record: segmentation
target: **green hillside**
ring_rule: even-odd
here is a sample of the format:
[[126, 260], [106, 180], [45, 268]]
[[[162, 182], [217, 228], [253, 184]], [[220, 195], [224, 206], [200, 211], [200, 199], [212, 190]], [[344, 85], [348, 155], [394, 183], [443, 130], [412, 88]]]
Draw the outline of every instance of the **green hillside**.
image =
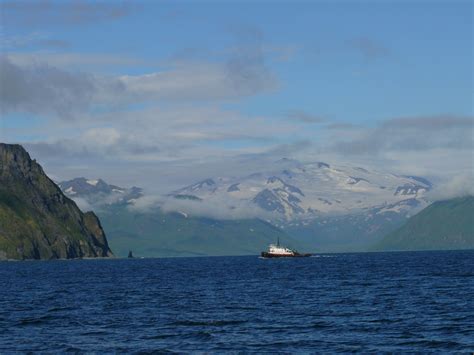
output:
[[375, 246], [373, 250], [437, 250], [460, 249], [474, 249], [474, 196], [465, 197], [435, 202], [411, 218], [400, 228], [384, 237], [382, 241]]
[[98, 219], [92, 212], [82, 213], [73, 201], [64, 196], [60, 189], [46, 176], [40, 165], [30, 158], [27, 152], [20, 145], [0, 144], [0, 259], [45, 259], [112, 256], [103, 231]]
[[129, 250], [133, 250], [134, 256], [190, 256], [213, 255], [255, 255], [267, 248], [269, 243], [275, 242], [278, 238], [287, 246], [301, 249], [301, 245], [287, 235], [280, 229], [268, 223], [258, 219], [234, 220], [218, 220], [196, 217], [188, 217], [178, 213], [163, 213], [159, 208], [146, 212], [133, 212], [125, 206], [114, 205], [97, 212], [105, 229], [112, 248], [118, 256], [126, 256]]

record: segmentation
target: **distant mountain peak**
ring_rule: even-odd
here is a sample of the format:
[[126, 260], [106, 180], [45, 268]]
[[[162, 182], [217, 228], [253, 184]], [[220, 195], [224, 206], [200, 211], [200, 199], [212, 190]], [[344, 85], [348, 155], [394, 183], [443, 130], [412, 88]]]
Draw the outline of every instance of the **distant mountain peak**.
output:
[[[250, 207], [256, 206], [265, 211], [271, 212], [276, 216], [280, 215], [284, 220], [314, 218], [317, 210], [318, 215], [331, 214], [346, 214], [375, 209], [384, 204], [397, 204], [401, 201], [409, 199], [415, 199], [421, 203], [426, 203], [423, 199], [424, 193], [429, 190], [431, 185], [426, 179], [407, 176], [399, 176], [386, 172], [373, 171], [359, 167], [332, 165], [320, 161], [304, 164], [298, 162], [298, 166], [287, 165], [283, 168], [279, 167], [275, 170], [273, 165], [266, 171], [258, 171], [242, 177], [235, 177], [209, 178], [175, 191], [172, 195], [190, 195], [201, 200], [203, 208], [208, 203], [215, 206], [224, 201], [229, 201], [229, 205], [237, 205], [242, 206], [246, 204]], [[402, 203], [392, 210], [403, 211], [416, 207], [412, 204]], [[277, 161], [283, 164], [289, 163], [294, 164], [293, 160], [284, 158]]]
[[214, 179], [210, 178], [208, 178], [191, 185], [190, 185], [171, 193], [171, 195], [181, 195], [185, 194], [192, 195], [193, 190], [194, 191], [203, 191], [214, 192], [216, 189], [217, 184]]
[[100, 182], [98, 181], [103, 181], [99, 179], [100, 180], [86, 180], [86, 184], [87, 183], [93, 186], [98, 186], [96, 185]]
[[276, 182], [281, 182], [279, 183], [284, 184], [284, 182], [279, 178], [275, 176], [272, 176], [267, 179], [267, 184], [272, 184]]
[[120, 203], [128, 203], [142, 196], [143, 196], [142, 189], [134, 186], [130, 188], [125, 188], [110, 184], [99, 178], [95, 179], [90, 179], [83, 177], [79, 177], [71, 180], [60, 182], [58, 185], [65, 194], [72, 198], [83, 198], [89, 203], [96, 206], [100, 205]]
[[432, 188], [433, 185], [432, 184], [430, 181], [422, 177], [415, 176], [409, 175], [405, 175], [404, 177], [415, 180], [425, 185], [426, 187], [431, 188]]
[[201, 185], [205, 185], [212, 186], [216, 185], [216, 182], [211, 178], [207, 178], [209, 179], [206, 179], [200, 182]]
[[240, 183], [237, 183], [230, 185], [227, 190], [227, 192], [229, 192], [240, 191], [239, 186], [238, 188], [239, 184]]
[[316, 163], [319, 168], [330, 168], [330, 165], [326, 163], [322, 162], [318, 162]]

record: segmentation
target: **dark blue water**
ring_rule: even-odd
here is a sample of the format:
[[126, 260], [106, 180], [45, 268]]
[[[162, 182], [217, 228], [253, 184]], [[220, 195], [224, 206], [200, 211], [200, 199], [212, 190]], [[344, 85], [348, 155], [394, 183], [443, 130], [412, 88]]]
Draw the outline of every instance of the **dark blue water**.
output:
[[338, 254], [308, 258], [265, 260], [254, 257], [225, 257], [158, 259], [59, 261], [41, 262], [0, 262], [0, 352], [22, 351], [153, 352], [171, 351], [184, 352], [195, 350], [208, 351], [288, 352], [335, 351], [474, 351], [474, 251], [452, 252]]

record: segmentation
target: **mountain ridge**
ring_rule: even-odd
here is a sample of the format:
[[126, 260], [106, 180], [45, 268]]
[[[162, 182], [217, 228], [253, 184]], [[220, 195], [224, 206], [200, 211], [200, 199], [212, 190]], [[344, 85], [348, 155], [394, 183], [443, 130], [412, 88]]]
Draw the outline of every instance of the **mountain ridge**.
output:
[[[387, 234], [402, 225], [406, 219], [428, 204], [423, 194], [433, 186], [427, 179], [411, 176], [401, 176], [384, 172], [375, 172], [359, 167], [343, 167], [322, 162], [303, 164], [294, 160], [279, 160], [276, 167], [265, 171], [260, 171], [241, 177], [215, 177], [204, 179], [157, 198], [152, 196], [153, 204], [146, 208], [140, 207], [140, 198], [148, 198], [147, 190], [139, 191], [143, 194], [136, 199], [111, 202], [110, 195], [99, 192], [95, 194], [77, 193], [70, 198], [82, 197], [94, 206], [109, 232], [114, 248], [126, 249], [123, 241], [128, 238], [131, 243], [136, 243], [142, 236], [136, 232], [141, 227], [136, 220], [143, 222], [147, 245], [162, 254], [153, 243], [153, 239], [163, 247], [170, 242], [165, 238], [180, 240], [179, 244], [168, 248], [173, 255], [187, 253], [201, 240], [206, 244], [205, 234], [215, 235], [212, 225], [219, 225], [221, 229], [221, 239], [214, 239], [218, 244], [224, 241], [227, 235], [234, 239], [234, 227], [242, 234], [242, 240], [258, 239], [258, 235], [250, 231], [256, 223], [264, 235], [279, 235], [283, 240], [293, 240], [306, 250], [327, 252], [364, 251]], [[218, 255], [249, 252], [238, 248], [227, 248], [223, 245], [218, 251]], [[271, 238], [261, 238], [255, 253], [259, 252]], [[127, 188], [111, 185], [107, 190], [120, 189], [125, 192]], [[180, 228], [184, 225], [193, 225], [197, 230]], [[362, 203], [357, 203], [366, 195], [370, 196]], [[351, 203], [359, 207], [353, 210], [349, 207]], [[64, 190], [71, 185], [60, 183]], [[186, 232], [188, 237], [187, 242], [183, 242]], [[117, 240], [121, 246], [114, 246]], [[311, 206], [313, 201], [319, 206]]]
[[[270, 169], [253, 173], [242, 177], [211, 177], [174, 191], [168, 196], [187, 196], [191, 199], [200, 200], [205, 204], [216, 205], [221, 201], [228, 200], [229, 204], [255, 206], [266, 212], [273, 214], [273, 218], [288, 222], [296, 220], [313, 219], [318, 215], [337, 214], [350, 214], [370, 209], [399, 203], [406, 212], [415, 208], [420, 208], [427, 204], [425, 194], [434, 186], [427, 179], [415, 176], [399, 175], [371, 170], [360, 167], [337, 165], [320, 162], [308, 163], [304, 164], [293, 160], [279, 160]], [[415, 200], [419, 202], [418, 206], [403, 204], [403, 200]]]
[[396, 230], [384, 237], [380, 242], [373, 246], [372, 250], [394, 251], [417, 250], [466, 249], [474, 249], [474, 196], [465, 196], [446, 200], [436, 201], [406, 221], [406, 223]]
[[57, 184], [67, 196], [71, 198], [85, 198], [90, 205], [99, 205], [119, 203], [128, 204], [143, 196], [143, 193], [141, 188], [134, 186], [130, 188], [125, 188], [115, 185], [109, 184], [100, 178], [96, 179], [88, 179], [84, 177], [80, 177], [69, 180], [60, 182]]

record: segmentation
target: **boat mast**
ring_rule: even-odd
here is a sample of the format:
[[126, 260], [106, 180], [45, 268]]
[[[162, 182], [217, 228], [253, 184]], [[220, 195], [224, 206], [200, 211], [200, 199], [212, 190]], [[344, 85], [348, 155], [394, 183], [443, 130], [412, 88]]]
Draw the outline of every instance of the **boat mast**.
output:
[[279, 240], [279, 236], [277, 239], [277, 247], [281, 246], [280, 245]]

